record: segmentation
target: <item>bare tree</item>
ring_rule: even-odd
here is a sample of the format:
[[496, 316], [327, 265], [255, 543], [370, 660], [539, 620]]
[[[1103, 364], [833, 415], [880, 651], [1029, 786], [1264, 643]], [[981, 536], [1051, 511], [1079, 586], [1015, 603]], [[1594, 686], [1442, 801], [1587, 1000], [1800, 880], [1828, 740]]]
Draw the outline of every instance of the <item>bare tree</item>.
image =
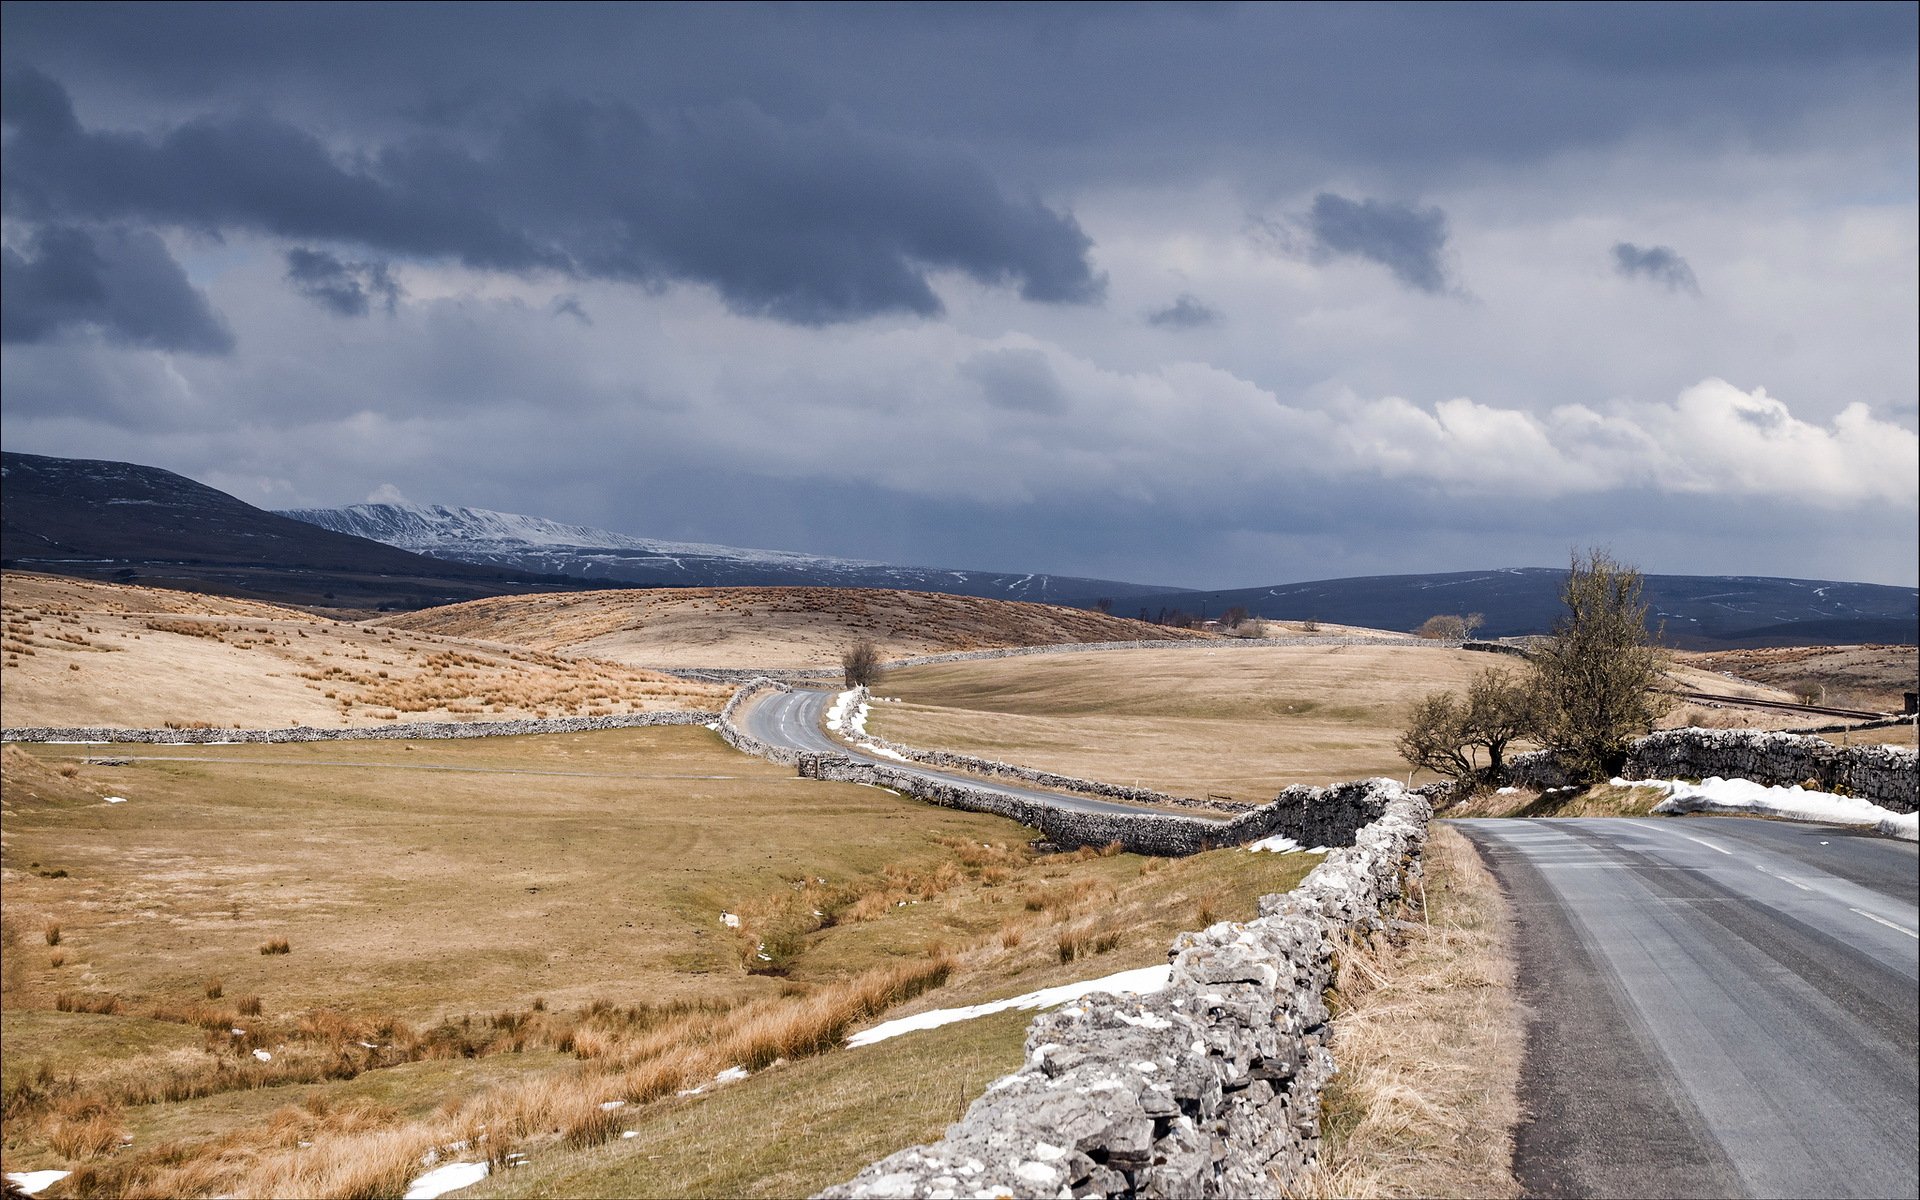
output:
[[1535, 648], [1532, 665], [1536, 735], [1578, 779], [1605, 779], [1623, 767], [1631, 740], [1649, 731], [1672, 701], [1656, 690], [1668, 663], [1646, 624], [1647, 606], [1642, 599], [1643, 577], [1637, 569], [1617, 561], [1606, 551], [1595, 549], [1573, 557], [1561, 597], [1568, 610], [1551, 637]]
[[1502, 782], [1506, 753], [1511, 744], [1527, 734], [1534, 722], [1532, 689], [1529, 682], [1499, 668], [1487, 668], [1470, 681], [1465, 697], [1449, 692], [1431, 693], [1415, 703], [1407, 728], [1397, 743], [1400, 753], [1409, 763], [1473, 786]]
[[841, 656], [845, 686], [850, 689], [856, 687], [869, 686], [878, 679], [881, 659], [879, 647], [871, 639], [860, 639], [852, 644]]
[[1223, 629], [1233, 630], [1249, 620], [1251, 613], [1243, 606], [1235, 605], [1227, 608], [1223, 613], [1220, 622]]
[[1457, 615], [1443, 614], [1430, 617], [1414, 631], [1421, 638], [1437, 640], [1461, 641], [1466, 638], [1468, 632], [1466, 619]]

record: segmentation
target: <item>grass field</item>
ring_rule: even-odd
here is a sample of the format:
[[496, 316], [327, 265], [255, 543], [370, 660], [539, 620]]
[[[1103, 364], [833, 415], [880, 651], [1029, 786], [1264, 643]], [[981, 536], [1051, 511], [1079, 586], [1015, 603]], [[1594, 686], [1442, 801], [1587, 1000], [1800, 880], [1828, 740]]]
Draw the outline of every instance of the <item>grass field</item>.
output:
[[[1026, 1017], [970, 1024], [857, 1051], [832, 1050], [846, 1031], [876, 1017], [977, 1001], [1162, 960], [1175, 932], [1253, 909], [1257, 895], [1290, 887], [1314, 860], [1223, 851], [1175, 862], [1091, 853], [1035, 857], [1017, 824], [923, 805], [876, 788], [816, 783], [728, 750], [707, 730], [677, 728], [458, 742], [129, 747], [125, 766], [87, 764], [84, 747], [6, 747], [0, 858], [6, 893], [3, 1001], [7, 1169], [79, 1169], [48, 1194], [380, 1194], [418, 1168], [419, 1154], [487, 1127], [489, 1153], [532, 1156], [493, 1184], [531, 1187], [544, 1171], [602, 1176], [622, 1194], [780, 1194], [824, 1185], [939, 1125], [920, 1097], [961, 1098], [1017, 1060]], [[699, 1097], [673, 1096], [735, 1064], [758, 1073]], [[776, 1156], [754, 1136], [772, 1105], [786, 1133]], [[823, 1146], [801, 1136], [808, 1120], [831, 1121], [847, 1135]]]
[[1320, 784], [1376, 775], [1405, 779], [1408, 767], [1393, 748], [1411, 701], [1427, 691], [1460, 688], [1479, 670], [1504, 664], [1488, 655], [1423, 646], [1333, 646], [1249, 647], [1224, 644], [1217, 648], [1050, 655], [905, 668], [887, 673], [874, 692], [901, 702], [875, 704], [867, 728], [904, 744], [957, 750], [1104, 781], [1141, 785], [1195, 797], [1216, 793], [1259, 803], [1291, 783]]
[[673, 709], [718, 709], [728, 691], [622, 665], [558, 655], [524, 647], [487, 645], [330, 619], [275, 605], [157, 589], [8, 572], [0, 589], [0, 609], [4, 610], [4, 666], [0, 687], [8, 726], [51, 725], [278, 727], [375, 725], [400, 720], [477, 720]]

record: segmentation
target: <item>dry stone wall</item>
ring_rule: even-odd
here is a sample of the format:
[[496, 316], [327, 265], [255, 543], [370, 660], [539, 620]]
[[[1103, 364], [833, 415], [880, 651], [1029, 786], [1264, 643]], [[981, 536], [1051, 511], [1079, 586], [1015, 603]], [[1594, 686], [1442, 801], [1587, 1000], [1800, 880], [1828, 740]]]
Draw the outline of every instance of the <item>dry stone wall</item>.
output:
[[1378, 818], [1358, 831], [1352, 848], [1333, 851], [1294, 891], [1262, 898], [1257, 919], [1180, 935], [1171, 948], [1171, 980], [1166, 990], [1147, 996], [1093, 995], [1035, 1020], [1027, 1037], [1025, 1066], [996, 1082], [938, 1142], [894, 1154], [820, 1195], [834, 1200], [971, 1195], [1107, 1197], [1227, 1197], [1279, 1195], [1318, 1159], [1320, 1093], [1333, 1072], [1326, 991], [1331, 983], [1335, 950], [1350, 937], [1378, 927], [1418, 869], [1432, 809], [1390, 780], [1366, 784]]
[[366, 740], [431, 740], [599, 731], [624, 728], [710, 724], [721, 715], [711, 711], [674, 710], [600, 716], [473, 722], [412, 722], [348, 728], [327, 728], [302, 726], [268, 729], [134, 729], [111, 727], [21, 727], [0, 729], [0, 741], [75, 743], [208, 744], [239, 743], [279, 743]]
[[[1900, 813], [1913, 813], [1920, 798], [1920, 757], [1912, 747], [1873, 744], [1842, 746], [1815, 736], [1768, 731], [1687, 728], [1657, 732], [1634, 742], [1621, 776], [1630, 779], [1739, 777], [1775, 787], [1813, 782], [1820, 790], [1844, 792]], [[1515, 756], [1509, 763], [1509, 782], [1543, 789], [1568, 786], [1573, 781], [1551, 752], [1541, 751]]]

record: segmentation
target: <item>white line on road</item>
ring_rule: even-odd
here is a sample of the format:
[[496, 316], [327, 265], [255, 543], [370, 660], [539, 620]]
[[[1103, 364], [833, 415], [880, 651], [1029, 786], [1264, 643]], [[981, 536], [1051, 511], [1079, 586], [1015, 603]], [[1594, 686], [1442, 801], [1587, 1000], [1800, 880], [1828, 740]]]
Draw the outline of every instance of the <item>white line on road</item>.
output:
[[1756, 870], [1771, 877], [1788, 883], [1804, 891], [1814, 891], [1812, 887], [1793, 878], [1778, 873], [1758, 864], [1753, 864]]
[[1850, 907], [1849, 910], [1870, 920], [1896, 930], [1920, 941], [1920, 933], [1860, 909]]

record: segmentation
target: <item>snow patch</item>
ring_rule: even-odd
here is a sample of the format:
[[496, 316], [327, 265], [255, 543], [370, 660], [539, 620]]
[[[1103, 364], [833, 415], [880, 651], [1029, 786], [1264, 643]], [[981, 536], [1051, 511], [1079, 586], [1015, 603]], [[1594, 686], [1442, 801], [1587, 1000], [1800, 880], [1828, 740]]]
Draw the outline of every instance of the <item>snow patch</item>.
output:
[[62, 1170], [43, 1170], [37, 1171], [6, 1173], [5, 1178], [26, 1194], [34, 1195], [69, 1175], [70, 1172]]
[[104, 802], [108, 804], [121, 804], [129, 802], [125, 797], [113, 796], [104, 797]]
[[1054, 986], [1006, 999], [962, 1007], [934, 1010], [886, 1022], [850, 1036], [846, 1041], [849, 1048], [865, 1046], [905, 1034], [1017, 1009], [1047, 1009], [1097, 993], [1126, 994], [1150, 994], [1165, 989], [1171, 976], [1171, 967], [1163, 965], [1123, 971], [1096, 979]]
[[1756, 815], [1866, 827], [1891, 837], [1920, 842], [1920, 814], [1899, 814], [1867, 800], [1793, 786], [1770, 786], [1743, 779], [1728, 779], [1715, 776], [1696, 784], [1678, 780], [1611, 780], [1613, 786], [1664, 790], [1669, 797], [1654, 808], [1655, 813], [1679, 814], [1701, 812]]
[[859, 688], [843, 691], [837, 695], [827, 711], [825, 719], [828, 730], [862, 738], [869, 736], [865, 724], [869, 710], [868, 702], [856, 698], [859, 694]]
[[489, 1168], [486, 1162], [471, 1163], [459, 1162], [437, 1167], [414, 1179], [405, 1193], [403, 1200], [432, 1200], [444, 1194], [474, 1185], [489, 1176]]

